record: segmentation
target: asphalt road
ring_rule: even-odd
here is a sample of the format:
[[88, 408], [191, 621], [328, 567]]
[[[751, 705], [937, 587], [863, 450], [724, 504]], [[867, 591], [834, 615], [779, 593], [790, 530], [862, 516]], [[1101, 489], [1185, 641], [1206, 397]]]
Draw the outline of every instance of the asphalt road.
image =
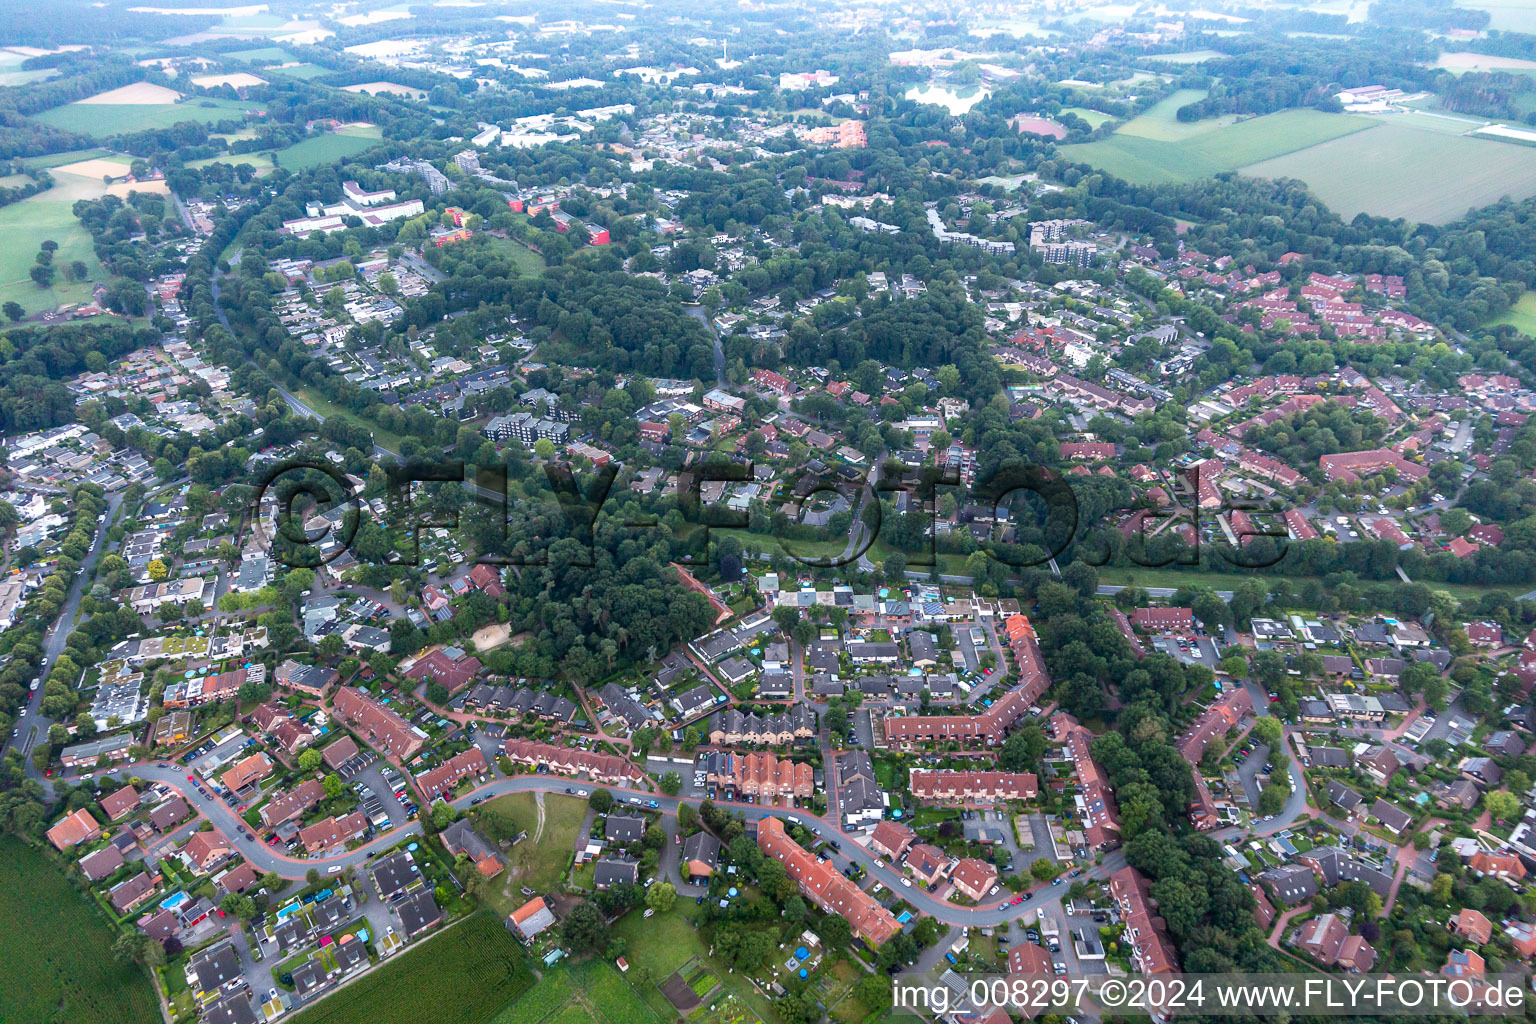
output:
[[[58, 619], [44, 637], [44, 653], [50, 667], [64, 650], [66, 640], [78, 622], [81, 599], [87, 582], [106, 545], [106, 534], [117, 518], [122, 502], [121, 493], [108, 494], [105, 517], [98, 527], [92, 544], [69, 590]], [[45, 737], [53, 721], [41, 715], [40, 709], [45, 689], [40, 685], [27, 701], [26, 716], [18, 722], [19, 730], [5, 740], [3, 752], [19, 746], [24, 755], [29, 753], [38, 740]], [[28, 774], [36, 774], [29, 765]]]
[[[185, 769], [174, 766], [162, 768], [156, 763], [142, 763], [103, 773], [123, 780], [133, 776], [175, 788], [197, 811], [213, 822], [260, 873], [273, 872], [285, 878], [303, 878], [311, 868], [328, 874], [365, 864], [371, 855], [392, 847], [405, 837], [421, 834], [421, 824], [415, 820], [381, 835], [353, 850], [315, 858], [294, 857], [257, 839], [244, 839], [237, 831], [245, 825], [228, 805], [213, 795], [203, 795], [187, 782]], [[917, 886], [902, 886], [902, 874], [864, 849], [837, 826], [802, 809], [781, 808], [717, 801], [717, 806], [758, 816], [796, 817], [808, 827], [818, 828], [822, 837], [837, 838], [843, 849], [829, 852], [838, 869], [857, 863], [873, 878], [923, 912], [945, 923], [984, 927], [1018, 919], [1037, 906], [1058, 904], [1070, 886], [1037, 886], [1033, 900], [1011, 907], [1000, 902], [974, 907], [959, 907], [937, 898]], [[454, 806], [467, 811], [472, 800], [533, 791], [561, 794], [568, 788], [596, 788], [592, 783], [544, 775], [524, 775], [493, 781], [452, 801]], [[640, 790], [606, 787], [617, 798], [636, 796], [656, 803], [663, 814], [674, 817], [679, 799]], [[1102, 866], [1090, 869], [1084, 875], [1100, 878], [1124, 865], [1124, 857], [1118, 851], [1107, 855]], [[1005, 890], [999, 899], [1011, 899], [1013, 895]]]

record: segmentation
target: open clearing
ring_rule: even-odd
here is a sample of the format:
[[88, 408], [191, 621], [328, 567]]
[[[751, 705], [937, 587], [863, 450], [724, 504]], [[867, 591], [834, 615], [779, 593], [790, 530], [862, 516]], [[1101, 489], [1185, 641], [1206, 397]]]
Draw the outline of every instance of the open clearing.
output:
[[1118, 129], [1116, 133], [1155, 141], [1174, 142], [1210, 132], [1236, 123], [1237, 115], [1225, 115], [1196, 122], [1180, 122], [1176, 115], [1179, 108], [1202, 99], [1207, 95], [1206, 90], [1182, 89], [1176, 91]]
[[10, 924], [0, 932], [0, 1021], [36, 1024], [150, 1024], [161, 1021], [156, 995], [146, 975], [136, 966], [121, 967], [110, 953], [115, 935], [92, 904], [86, 901], [42, 852], [10, 836], [0, 839], [0, 919]]
[[1274, 178], [1289, 177], [1302, 180], [1335, 212], [1347, 221], [1360, 212], [1427, 223], [1445, 223], [1506, 196], [1521, 199], [1536, 195], [1536, 149], [1484, 139], [1422, 131], [1404, 124], [1391, 123], [1243, 167], [1244, 174]]
[[1369, 128], [1369, 120], [1311, 110], [1288, 110], [1280, 112], [1186, 133], [1177, 139], [1151, 137], [1129, 130], [1140, 123], [1142, 131], [1156, 131], [1155, 126], [1143, 124], [1151, 114], [1136, 119], [1107, 139], [1059, 149], [1063, 157], [1089, 164], [1137, 184], [1193, 181], [1224, 171], [1231, 171]]
[[269, 173], [273, 170], [274, 166], [270, 155], [263, 153], [241, 153], [189, 161], [186, 166], [192, 169], [197, 169], [214, 164], [224, 164], [234, 167], [244, 163], [254, 167], [258, 176]]
[[292, 171], [300, 171], [324, 164], [333, 163], [362, 152], [377, 143], [382, 137], [381, 129], [373, 125], [346, 126], [339, 131], [310, 137], [276, 152], [274, 162], [280, 166]]
[[495, 1017], [494, 1024], [562, 1024], [591, 1021], [597, 1024], [656, 1024], [659, 1018], [615, 967], [605, 961], [591, 960], [575, 966], [561, 965], [543, 972], [538, 987], [507, 1006]]
[[1491, 17], [1488, 28], [1504, 32], [1536, 33], [1536, 10], [1528, 0], [1456, 0], [1455, 7], [1488, 11]]
[[125, 133], [169, 127], [179, 122], [190, 121], [205, 123], [240, 119], [247, 108], [246, 104], [231, 100], [200, 99], [181, 103], [141, 103], [107, 104], [80, 102], [53, 108], [34, 115], [34, 119], [61, 129], [105, 137]]
[[449, 928], [446, 934], [427, 938], [347, 987], [345, 993], [328, 998], [294, 1017], [296, 1024], [378, 1024], [397, 1021], [418, 1021], [436, 1024], [486, 1024], [503, 1007], [529, 990], [535, 982], [522, 948], [495, 916], [482, 912]]
[[1508, 324], [1527, 336], [1536, 337], [1536, 291], [1525, 291], [1512, 308], [1489, 322], [1489, 326]]

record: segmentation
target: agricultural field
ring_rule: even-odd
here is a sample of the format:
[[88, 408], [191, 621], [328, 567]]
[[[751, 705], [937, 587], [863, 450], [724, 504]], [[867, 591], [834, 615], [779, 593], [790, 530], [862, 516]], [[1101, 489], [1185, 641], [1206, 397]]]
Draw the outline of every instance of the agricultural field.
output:
[[1482, 71], [1501, 70], [1536, 70], [1536, 61], [1464, 51], [1441, 53], [1434, 66], [1457, 73], [1473, 70]]
[[46, 1024], [156, 1024], [161, 1020], [157, 997], [147, 976], [139, 967], [119, 965], [110, 953], [116, 937], [95, 907], [75, 890], [43, 852], [11, 837], [0, 839], [0, 921], [29, 923], [30, 928], [7, 927], [0, 939], [0, 1021]]
[[500, 1009], [531, 989], [535, 980], [522, 949], [496, 916], [481, 912], [402, 953], [347, 988], [345, 994], [328, 998], [294, 1018], [295, 1024], [386, 1024], [409, 1021], [430, 1021], [434, 1024], [488, 1024]]
[[305, 62], [293, 64], [288, 66], [276, 65], [264, 68], [265, 72], [274, 75], [294, 77], [307, 80], [330, 74], [330, 70], [314, 64]]
[[1511, 309], [1489, 322], [1489, 326], [1506, 325], [1512, 326], [1521, 333], [1531, 337], [1536, 337], [1536, 291], [1526, 291]]
[[240, 119], [250, 104], [229, 100], [199, 99], [180, 103], [72, 103], [50, 109], [34, 115], [34, 119], [60, 129], [100, 136], [107, 136], [168, 127], [179, 122], [192, 121], [206, 123]]
[[[1269, 177], [1291, 177], [1305, 181], [1317, 196], [1346, 221], [1361, 212], [1428, 223], [1444, 223], [1464, 215], [1468, 209], [1492, 203], [1505, 196], [1521, 199], [1536, 195], [1536, 149], [1489, 140], [1422, 130], [1402, 123], [1386, 123], [1358, 133], [1241, 168], [1244, 174]], [[1359, 173], [1361, 167], [1373, 168], [1369, 177]]]
[[296, 56], [284, 48], [269, 46], [245, 50], [228, 52], [222, 55], [225, 58], [259, 64], [283, 63], [298, 60]]
[[373, 125], [345, 126], [339, 131], [310, 137], [273, 153], [273, 163], [291, 171], [305, 170], [324, 164], [335, 163], [362, 152], [377, 143], [382, 137], [381, 129]]
[[1219, 125], [1220, 119], [1189, 125], [1161, 122], [1147, 123], [1151, 113], [1135, 119], [1105, 140], [1060, 148], [1060, 153], [1071, 160], [1085, 162], [1136, 184], [1194, 181], [1224, 171], [1231, 171], [1369, 128], [1370, 122], [1361, 118], [1309, 110], [1289, 110]]

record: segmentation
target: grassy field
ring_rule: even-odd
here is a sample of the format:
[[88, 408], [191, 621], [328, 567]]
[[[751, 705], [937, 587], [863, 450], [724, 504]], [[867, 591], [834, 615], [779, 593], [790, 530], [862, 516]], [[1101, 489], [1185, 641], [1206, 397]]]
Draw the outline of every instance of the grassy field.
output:
[[496, 916], [481, 912], [397, 956], [393, 960], [348, 987], [344, 993], [330, 997], [294, 1018], [296, 1024], [412, 1024], [429, 1021], [433, 1024], [487, 1024], [499, 1010], [532, 988], [535, 980], [522, 949]]
[[1067, 107], [1062, 109], [1062, 113], [1072, 113], [1086, 121], [1092, 128], [1096, 128], [1105, 122], [1111, 120], [1111, 116], [1100, 111], [1084, 107]]
[[328, 401], [313, 387], [295, 389], [293, 393], [318, 414], [326, 419], [335, 416], [358, 423], [372, 431], [375, 443], [395, 452], [399, 451], [402, 438], [398, 434], [385, 430], [372, 422]]
[[331, 73], [330, 69], [306, 62], [287, 67], [265, 67], [264, 72], [268, 74], [292, 77], [306, 80], [326, 75]]
[[0, 1021], [33, 1024], [149, 1024], [161, 1021], [154, 989], [140, 968], [119, 966], [111, 954], [114, 934], [93, 905], [72, 888], [63, 874], [39, 851], [12, 837], [0, 838], [0, 919], [8, 923], [0, 942]]
[[[1063, 156], [1075, 161], [1085, 162], [1137, 184], [1193, 181], [1223, 171], [1235, 170], [1360, 131], [1370, 125], [1365, 119], [1310, 110], [1288, 110], [1231, 123], [1219, 124], [1220, 119], [1188, 125], [1167, 121], [1160, 113], [1155, 121], [1151, 112], [1128, 123], [1108, 139], [1059, 149]], [[1181, 94], [1176, 94], [1153, 110], [1166, 107]]]
[[[1347, 221], [1359, 212], [1429, 223], [1444, 223], [1507, 195], [1519, 199], [1536, 195], [1536, 149], [1417, 129], [1401, 123], [1386, 123], [1362, 132], [1242, 167], [1244, 174], [1302, 179], [1334, 211]], [[1372, 169], [1369, 175], [1359, 173], [1364, 166]]]
[[1525, 335], [1536, 337], [1536, 291], [1528, 291], [1523, 294], [1512, 308], [1490, 322], [1490, 326], [1505, 324], [1512, 326]]
[[[72, 206], [78, 196], [66, 195], [64, 189], [57, 187], [0, 209], [0, 233], [10, 244], [0, 248], [0, 302], [17, 301], [30, 313], [52, 309], [60, 305], [89, 301], [93, 278], [98, 281], [103, 275], [89, 235], [73, 215]], [[53, 263], [57, 268], [78, 260], [84, 261], [91, 270], [90, 279], [78, 282], [65, 282], [62, 274], [57, 275], [53, 287], [40, 289], [28, 276], [41, 242], [50, 238], [60, 244]]]
[[546, 264], [543, 258], [512, 239], [505, 239], [492, 236], [488, 239], [491, 247], [508, 255], [514, 262], [522, 277], [536, 277], [542, 274]]
[[291, 171], [305, 170], [324, 164], [336, 162], [364, 151], [378, 142], [382, 138], [380, 129], [374, 125], [369, 127], [346, 128], [340, 131], [311, 137], [278, 151], [274, 155], [276, 164]]
[[221, 163], [236, 166], [243, 163], [248, 164], [257, 170], [258, 175], [270, 172], [274, 166], [270, 155], [263, 153], [242, 153], [190, 161], [185, 165], [189, 168], [200, 168], [216, 163]]
[[88, 149], [24, 158], [18, 161], [29, 170], [46, 169], [92, 159], [108, 157], [112, 155], [109, 150], [98, 148]]
[[561, 795], [547, 795], [544, 799], [544, 818], [542, 834], [538, 830], [538, 813], [534, 793], [518, 793], [497, 798], [484, 804], [487, 810], [511, 816], [528, 834], [528, 838], [517, 844], [510, 851], [508, 872], [503, 877], [503, 885], [493, 892], [493, 903], [504, 915], [527, 900], [518, 889], [527, 886], [541, 893], [551, 891], [560, 880], [571, 858], [579, 830], [586, 815], [587, 800]]
[[105, 137], [113, 135], [167, 127], [183, 121], [210, 123], [227, 119], [239, 119], [250, 105], [238, 101], [200, 99], [181, 103], [153, 104], [94, 104], [72, 103], [44, 111], [34, 116], [37, 120], [61, 129]]

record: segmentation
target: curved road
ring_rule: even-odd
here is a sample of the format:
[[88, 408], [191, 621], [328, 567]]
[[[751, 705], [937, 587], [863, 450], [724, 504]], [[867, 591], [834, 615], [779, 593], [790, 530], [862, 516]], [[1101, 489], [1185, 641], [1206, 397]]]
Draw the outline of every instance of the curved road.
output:
[[[316, 858], [295, 858], [257, 839], [244, 839], [237, 830], [247, 826], [226, 803], [214, 796], [204, 796], [186, 782], [186, 770], [176, 767], [159, 768], [159, 763], [139, 763], [99, 774], [125, 779], [132, 776], [167, 785], [181, 793], [188, 803], [210, 820], [259, 872], [273, 872], [285, 878], [303, 878], [311, 868], [330, 873], [365, 864], [370, 857], [422, 831], [416, 820], [381, 835], [354, 850]], [[1070, 886], [1036, 886], [1034, 899], [1014, 906], [998, 903], [965, 908], [937, 898], [920, 887], [902, 885], [902, 874], [870, 853], [833, 824], [802, 809], [765, 807], [717, 800], [717, 806], [760, 816], [797, 817], [804, 825], [818, 829], [823, 837], [837, 837], [843, 849], [830, 852], [832, 861], [838, 868], [855, 863], [917, 909], [949, 924], [985, 927], [1016, 919], [1039, 906], [1059, 902]], [[618, 799], [633, 796], [656, 801], [662, 813], [674, 816], [680, 799], [646, 791], [613, 787], [600, 787], [585, 781], [542, 775], [527, 775], [495, 780], [450, 802], [457, 808], [467, 811], [473, 800], [529, 791], [564, 794], [567, 788], [607, 788]], [[1117, 852], [1107, 855], [1104, 864], [1085, 871], [1085, 876], [1100, 878], [1124, 865], [1124, 856]], [[1003, 890], [1003, 898], [1012, 900], [1012, 893]]]

